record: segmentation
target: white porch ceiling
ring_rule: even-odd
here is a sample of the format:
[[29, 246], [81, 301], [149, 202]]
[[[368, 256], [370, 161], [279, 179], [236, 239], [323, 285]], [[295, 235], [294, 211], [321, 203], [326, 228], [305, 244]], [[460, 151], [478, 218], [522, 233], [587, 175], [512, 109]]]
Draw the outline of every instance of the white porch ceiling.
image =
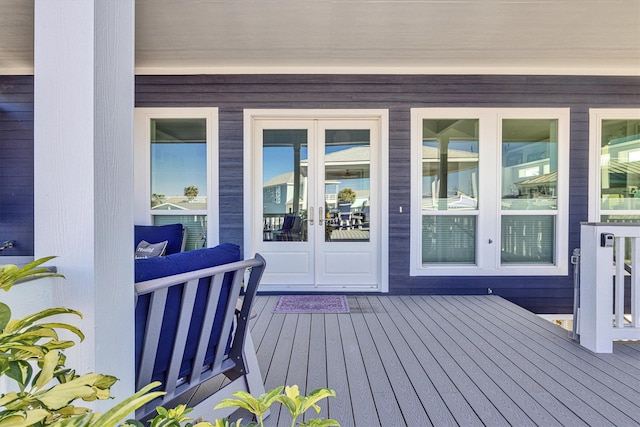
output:
[[[563, 74], [640, 75], [640, 0], [196, 0], [136, 0], [136, 73], [141, 74], [205, 73], [356, 73]], [[33, 0], [0, 0], [0, 74], [33, 73]]]

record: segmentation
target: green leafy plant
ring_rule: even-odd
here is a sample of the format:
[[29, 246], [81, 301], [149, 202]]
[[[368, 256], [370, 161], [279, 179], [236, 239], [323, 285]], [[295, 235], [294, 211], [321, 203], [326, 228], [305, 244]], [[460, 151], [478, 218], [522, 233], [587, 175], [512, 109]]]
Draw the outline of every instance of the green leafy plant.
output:
[[[82, 317], [80, 312], [67, 308], [52, 308], [43, 310], [20, 319], [11, 320], [11, 309], [0, 301], [0, 376], [5, 376], [15, 381], [19, 390], [0, 395], [0, 427], [54, 426], [59, 427], [112, 427], [118, 425], [130, 427], [146, 427], [141, 421], [133, 420], [122, 421], [127, 415], [165, 393], [160, 391], [152, 391], [161, 384], [155, 381], [100, 415], [87, 408], [74, 406], [77, 400], [88, 402], [112, 398], [109, 389], [117, 380], [114, 376], [92, 373], [78, 376], [73, 369], [65, 367], [64, 350], [76, 344], [73, 340], [60, 340], [58, 333], [62, 331], [70, 332], [82, 342], [84, 335], [78, 328], [69, 324], [48, 320], [53, 316], [68, 314]], [[310, 427], [322, 427], [341, 426], [336, 420], [310, 419], [298, 422], [298, 418], [312, 407], [319, 414], [318, 401], [327, 397], [335, 397], [335, 391], [322, 388], [314, 390], [307, 396], [300, 395], [298, 386], [276, 388], [257, 397], [245, 392], [237, 392], [232, 395], [236, 398], [222, 400], [215, 409], [236, 407], [244, 409], [254, 415], [256, 420], [243, 425], [241, 420], [216, 419], [214, 423], [198, 420], [194, 424], [188, 414], [194, 409], [181, 405], [171, 409], [157, 407], [158, 415], [149, 422], [150, 427], [263, 427], [263, 416], [276, 401], [288, 408], [292, 418], [291, 426]], [[44, 257], [22, 267], [14, 265], [0, 266], [0, 289], [8, 291], [16, 284], [45, 277], [64, 277], [40, 265], [55, 257]]]
[[[102, 414], [88, 412], [84, 414], [62, 420], [52, 425], [55, 427], [112, 427], [116, 425], [129, 414], [145, 404], [164, 394], [164, 392], [153, 392], [152, 390], [159, 386], [161, 382], [154, 382], [143, 388], [133, 395], [124, 400]], [[140, 423], [136, 421], [132, 422], [127, 421], [121, 424], [123, 426], [136, 426]]]
[[232, 394], [236, 398], [230, 398], [222, 400], [214, 409], [220, 409], [237, 407], [238, 408], [244, 409], [254, 415], [259, 425], [263, 427], [263, 421], [264, 415], [269, 409], [272, 404], [277, 401], [277, 397], [282, 391], [283, 387], [279, 387], [269, 391], [257, 397], [252, 396], [250, 393], [242, 391], [238, 391]]
[[[81, 317], [81, 313], [67, 308], [52, 308], [43, 310], [20, 319], [11, 320], [11, 309], [0, 301], [0, 375], [10, 378], [16, 383], [18, 391], [11, 391], [0, 396], [0, 427], [41, 426], [55, 424], [72, 425], [115, 426], [117, 416], [125, 417], [137, 405], [142, 405], [156, 397], [158, 393], [148, 393], [154, 386], [132, 396], [100, 417], [89, 409], [72, 405], [76, 401], [81, 400], [86, 402], [111, 398], [110, 389], [117, 379], [112, 376], [93, 373], [78, 376], [74, 370], [65, 367], [66, 358], [62, 351], [73, 346], [75, 341], [59, 339], [59, 332], [65, 330], [77, 336], [81, 342], [85, 337], [74, 325], [48, 320], [53, 316], [69, 314]], [[0, 266], [0, 289], [8, 291], [16, 284], [45, 277], [63, 277], [40, 265], [55, 257], [44, 257], [21, 267], [11, 264]]]
[[[324, 398], [336, 396], [335, 391], [324, 388], [319, 388], [314, 390], [307, 396], [300, 395], [298, 385], [284, 387], [285, 393], [277, 396], [277, 400], [289, 409], [292, 419], [292, 427], [296, 425], [297, 418], [303, 415], [308, 409], [313, 408], [317, 415], [320, 411], [320, 407], [316, 403]], [[338, 422], [332, 419], [326, 420], [321, 420], [315, 419], [313, 425], [318, 426], [339, 426]], [[305, 423], [300, 425], [309, 425], [310, 419]]]
[[36, 260], [21, 267], [13, 264], [8, 264], [0, 266], [0, 289], [7, 291], [9, 291], [14, 284], [28, 280], [32, 280], [47, 277], [63, 277], [63, 276], [52, 271], [45, 267], [38, 267], [42, 264], [54, 258], [54, 255]]
[[355, 191], [350, 188], [342, 188], [344, 189], [340, 190], [337, 197], [340, 202], [354, 203], [356, 199], [356, 195]]
[[318, 401], [328, 397], [335, 397], [336, 395], [334, 390], [323, 388], [319, 388], [313, 391], [307, 396], [300, 395], [298, 385], [288, 387], [278, 387], [261, 395], [257, 398], [246, 392], [240, 391], [233, 393], [234, 398], [224, 399], [213, 409], [218, 409], [235, 407], [244, 409], [254, 415], [257, 421], [258, 426], [263, 427], [263, 423], [264, 415], [275, 402], [279, 402], [288, 409], [292, 417], [291, 426], [309, 426], [322, 427], [341, 426], [338, 422], [332, 419], [311, 419], [304, 422], [298, 422], [298, 418], [304, 414], [309, 408], [313, 408], [319, 414], [320, 408], [317, 404]]

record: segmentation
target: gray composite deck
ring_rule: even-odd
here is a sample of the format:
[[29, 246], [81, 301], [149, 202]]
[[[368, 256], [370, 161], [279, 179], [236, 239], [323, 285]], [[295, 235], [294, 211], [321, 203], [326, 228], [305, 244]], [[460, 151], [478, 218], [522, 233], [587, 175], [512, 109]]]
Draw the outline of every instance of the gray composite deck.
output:
[[[446, 426], [450, 425], [533, 426], [640, 426], [640, 343], [616, 343], [614, 353], [597, 355], [582, 348], [568, 337], [567, 331], [497, 296], [349, 296], [350, 314], [273, 314], [277, 296], [259, 296], [255, 308], [257, 315], [252, 322], [252, 334], [266, 388], [297, 384], [304, 394], [320, 386], [335, 389], [338, 397], [321, 401], [321, 416], [335, 418], [344, 426]], [[291, 417], [275, 407], [265, 426], [287, 426]]]

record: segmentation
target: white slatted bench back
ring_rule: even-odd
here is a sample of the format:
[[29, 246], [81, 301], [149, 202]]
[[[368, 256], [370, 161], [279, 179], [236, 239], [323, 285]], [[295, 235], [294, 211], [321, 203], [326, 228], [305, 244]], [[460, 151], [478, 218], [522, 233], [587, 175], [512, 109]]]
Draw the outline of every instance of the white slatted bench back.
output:
[[[243, 350], [251, 307], [265, 264], [264, 260], [259, 254], [253, 259], [245, 260], [172, 276], [136, 283], [135, 288], [138, 297], [150, 293], [150, 299], [139, 370], [137, 375], [136, 388], [140, 389], [151, 382], [156, 358], [161, 344], [161, 331], [169, 290], [174, 286], [183, 286], [181, 303], [174, 343], [171, 352], [166, 382], [162, 387], [166, 393], [159, 403], [157, 399], [136, 414], [147, 413], [149, 406], [163, 405], [218, 374], [229, 373], [231, 380], [247, 372], [243, 359]], [[196, 352], [190, 367], [190, 374], [184, 378], [180, 378], [180, 371], [187, 342], [187, 337], [193, 314], [198, 286], [203, 284], [204, 278], [209, 289]], [[226, 274], [231, 274], [232, 278], [224, 308], [224, 315], [212, 363], [203, 367], [213, 327], [224, 279]], [[234, 326], [237, 302], [243, 288], [244, 272], [250, 268], [251, 272], [244, 294], [243, 302], [233, 336], [229, 353], [225, 354], [228, 347], [229, 334]], [[235, 369], [233, 373], [228, 372]]]

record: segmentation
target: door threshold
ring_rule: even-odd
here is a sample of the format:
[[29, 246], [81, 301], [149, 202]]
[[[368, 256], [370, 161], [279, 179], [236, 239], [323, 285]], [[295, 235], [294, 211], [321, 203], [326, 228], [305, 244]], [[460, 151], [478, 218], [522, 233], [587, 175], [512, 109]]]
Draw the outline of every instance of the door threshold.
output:
[[302, 292], [325, 293], [351, 293], [374, 292], [378, 292], [383, 293], [379, 285], [325, 285], [321, 286], [313, 285], [267, 285], [261, 284], [259, 291], [272, 293], [279, 292]]

